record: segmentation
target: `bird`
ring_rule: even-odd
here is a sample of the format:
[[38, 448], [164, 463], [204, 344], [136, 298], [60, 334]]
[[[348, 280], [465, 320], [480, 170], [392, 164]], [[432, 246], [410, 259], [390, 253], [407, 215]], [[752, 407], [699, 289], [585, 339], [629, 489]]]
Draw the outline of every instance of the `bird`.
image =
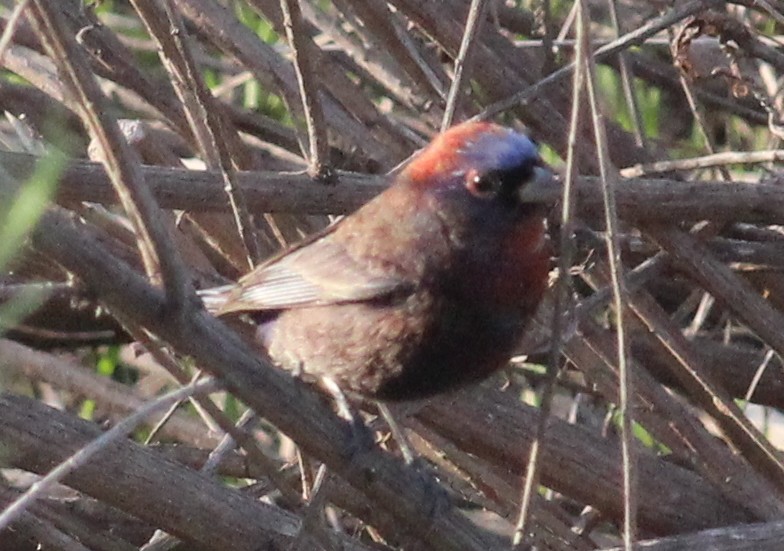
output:
[[524, 134], [491, 122], [464, 122], [437, 136], [392, 177], [388, 188], [353, 213], [265, 261], [233, 284], [200, 292], [208, 310], [217, 315], [246, 315], [255, 325], [255, 340], [277, 365], [309, 381], [321, 382], [330, 390], [380, 402], [402, 402], [426, 398], [481, 381], [507, 363], [546, 290], [552, 253], [546, 227], [547, 212], [558, 193], [558, 183], [540, 156], [535, 142]]

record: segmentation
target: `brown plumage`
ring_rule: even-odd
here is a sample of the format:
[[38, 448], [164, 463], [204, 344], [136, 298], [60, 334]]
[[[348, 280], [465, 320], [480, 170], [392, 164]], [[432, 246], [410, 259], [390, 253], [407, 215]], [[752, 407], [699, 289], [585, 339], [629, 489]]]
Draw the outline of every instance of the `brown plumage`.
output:
[[205, 292], [205, 304], [218, 315], [245, 311], [258, 323], [257, 339], [280, 366], [310, 378], [329, 378], [343, 390], [380, 400], [404, 400], [424, 397], [482, 379], [505, 364], [546, 289], [550, 250], [546, 239], [543, 201], [551, 200], [556, 189], [533, 144], [527, 137], [491, 123], [464, 123], [439, 136], [395, 177], [389, 188], [350, 216], [257, 267], [234, 285]]

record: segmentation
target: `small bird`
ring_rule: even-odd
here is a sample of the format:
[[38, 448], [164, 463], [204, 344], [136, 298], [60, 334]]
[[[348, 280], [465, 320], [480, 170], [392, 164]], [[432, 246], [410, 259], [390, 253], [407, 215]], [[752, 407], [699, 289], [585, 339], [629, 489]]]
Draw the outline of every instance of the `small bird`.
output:
[[265, 262], [232, 285], [201, 292], [207, 308], [216, 314], [245, 313], [257, 324], [256, 339], [280, 367], [344, 392], [380, 401], [403, 401], [427, 397], [483, 379], [506, 364], [546, 289], [551, 255], [546, 229], [547, 204], [557, 198], [558, 186], [543, 163], [533, 142], [526, 136], [491, 122], [468, 122], [455, 126], [437, 137], [396, 175], [386, 190], [352, 214]]

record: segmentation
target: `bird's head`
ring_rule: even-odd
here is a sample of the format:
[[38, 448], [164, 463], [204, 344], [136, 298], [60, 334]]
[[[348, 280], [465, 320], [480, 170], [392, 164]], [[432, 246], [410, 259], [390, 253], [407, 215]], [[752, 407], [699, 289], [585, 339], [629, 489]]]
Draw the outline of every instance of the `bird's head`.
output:
[[441, 134], [413, 159], [400, 176], [405, 185], [414, 188], [423, 200], [430, 201], [451, 224], [458, 224], [469, 230], [476, 222], [483, 225], [516, 221], [534, 214], [543, 214], [543, 206], [551, 204], [558, 198], [560, 190], [551, 173], [545, 166], [533, 141], [526, 136], [515, 131], [489, 122], [467, 122], [456, 126]]
[[547, 210], [559, 197], [561, 188], [543, 162], [533, 141], [528, 136], [489, 122], [468, 122], [456, 126], [438, 136], [408, 164], [398, 177], [386, 204], [404, 220], [416, 246], [426, 248], [426, 267], [438, 275], [439, 283], [449, 294], [478, 304], [477, 308], [485, 310], [506, 324], [505, 311], [510, 319], [519, 321], [520, 304], [534, 309], [546, 287], [550, 253], [545, 221]]

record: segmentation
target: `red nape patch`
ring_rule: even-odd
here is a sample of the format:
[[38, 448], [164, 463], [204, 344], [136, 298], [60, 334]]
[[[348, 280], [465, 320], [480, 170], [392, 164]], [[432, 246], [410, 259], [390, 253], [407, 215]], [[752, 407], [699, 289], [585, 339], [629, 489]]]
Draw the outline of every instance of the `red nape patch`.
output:
[[414, 181], [428, 181], [434, 177], [442, 177], [452, 172], [459, 165], [460, 157], [460, 151], [466, 144], [479, 135], [485, 133], [500, 133], [503, 129], [494, 123], [478, 121], [476, 122], [467, 122], [453, 127], [435, 138], [431, 144], [414, 158], [405, 170]]

